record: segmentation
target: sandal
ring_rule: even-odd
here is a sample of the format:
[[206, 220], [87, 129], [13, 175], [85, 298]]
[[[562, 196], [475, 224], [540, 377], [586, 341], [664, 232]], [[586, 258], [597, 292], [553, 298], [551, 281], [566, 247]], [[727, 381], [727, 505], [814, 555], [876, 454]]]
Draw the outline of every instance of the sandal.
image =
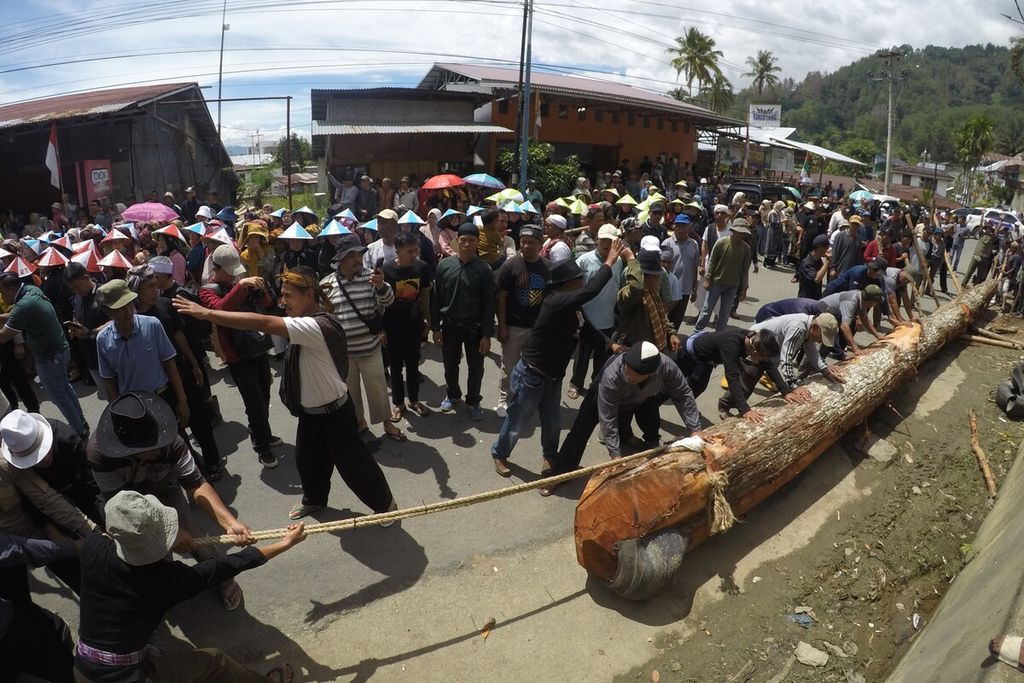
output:
[[391, 423], [399, 423], [402, 419], [404, 410], [404, 406], [396, 405], [392, 407], [390, 419]]
[[267, 681], [271, 683], [292, 683], [294, 674], [293, 669], [290, 664], [286, 663], [283, 665], [270, 670], [266, 675]]
[[384, 435], [398, 442], [402, 442], [407, 441], [407, 436], [399, 429], [393, 427], [394, 431], [387, 428], [389, 423], [385, 423]]
[[422, 402], [416, 401], [408, 405], [408, 408], [417, 415], [421, 417], [425, 417], [430, 415], [431, 413], [430, 409], [424, 404]]
[[288, 515], [289, 519], [294, 520], [299, 520], [309, 515], [324, 509], [324, 506], [320, 505], [311, 505], [305, 504], [300, 501], [294, 505]]
[[237, 609], [241, 604], [243, 597], [242, 589], [236, 581], [232, 580], [228, 584], [224, 584], [221, 588], [220, 593], [220, 598], [225, 611], [231, 612]]
[[572, 400], [578, 399], [580, 395], [579, 391], [575, 386], [570, 386], [567, 392], [567, 397]]

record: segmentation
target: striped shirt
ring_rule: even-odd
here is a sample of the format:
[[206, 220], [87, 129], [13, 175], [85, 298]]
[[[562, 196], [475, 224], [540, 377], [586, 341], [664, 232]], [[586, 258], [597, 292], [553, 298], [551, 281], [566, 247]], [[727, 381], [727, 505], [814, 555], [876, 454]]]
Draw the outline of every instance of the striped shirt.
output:
[[818, 343], [809, 338], [809, 331], [815, 316], [797, 313], [769, 319], [751, 326], [750, 331], [767, 330], [778, 340], [781, 348], [779, 369], [783, 377], [790, 386], [796, 386], [801, 364], [805, 362], [820, 372], [827, 370], [827, 365], [821, 357], [818, 348]]
[[[338, 276], [334, 272], [321, 280], [321, 286], [330, 286], [329, 294], [334, 314], [341, 323], [345, 333], [349, 356], [367, 355], [377, 350], [381, 343], [380, 335], [373, 335], [338, 287]], [[351, 279], [343, 281], [347, 293], [364, 319], [370, 320], [394, 301], [394, 294], [390, 285], [385, 282], [379, 291], [374, 291], [369, 281], [371, 270], [364, 268]]]

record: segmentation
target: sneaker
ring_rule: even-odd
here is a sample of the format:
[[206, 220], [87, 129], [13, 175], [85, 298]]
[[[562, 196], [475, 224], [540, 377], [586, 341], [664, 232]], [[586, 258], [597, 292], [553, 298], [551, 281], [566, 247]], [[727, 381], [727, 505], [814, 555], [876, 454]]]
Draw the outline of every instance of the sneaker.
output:
[[268, 444], [271, 447], [279, 447], [284, 444], [283, 439], [277, 436], [272, 435]]
[[258, 459], [261, 465], [266, 469], [272, 469], [278, 467], [278, 459], [270, 452], [258, 454]]
[[494, 411], [498, 418], [502, 419], [506, 418], [507, 414], [507, 404], [504, 402], [499, 402], [494, 409]]
[[469, 405], [469, 414], [472, 420], [476, 421], [480, 421], [484, 419], [484, 412], [480, 405]]
[[[383, 521], [379, 523], [379, 526], [383, 528], [387, 528], [391, 526], [395, 523], [395, 519], [390, 521]], [[387, 512], [390, 512], [398, 510], [397, 502], [393, 500], [392, 505], [388, 508]]]
[[224, 472], [222, 467], [218, 464], [207, 464], [206, 479], [212, 482], [216, 482], [222, 478]]
[[444, 400], [440, 403], [440, 411], [443, 413], [450, 413], [454, 411], [454, 406], [458, 399], [452, 399], [446, 396]]

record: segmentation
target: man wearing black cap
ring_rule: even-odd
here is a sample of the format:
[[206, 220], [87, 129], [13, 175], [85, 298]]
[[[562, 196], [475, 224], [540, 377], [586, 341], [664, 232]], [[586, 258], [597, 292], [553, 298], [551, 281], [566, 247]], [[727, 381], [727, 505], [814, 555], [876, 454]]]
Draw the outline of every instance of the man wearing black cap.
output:
[[468, 373], [466, 401], [472, 420], [483, 420], [483, 412], [480, 406], [483, 371], [483, 359], [490, 349], [490, 339], [494, 332], [495, 285], [492, 269], [477, 257], [478, 230], [474, 224], [468, 222], [461, 225], [458, 231], [458, 246], [456, 255], [447, 257], [439, 263], [435, 276], [435, 295], [432, 301], [431, 325], [435, 344], [441, 345], [447, 394], [440, 407], [442, 412], [453, 412], [455, 404], [463, 397], [459, 385], [459, 367], [464, 349], [467, 357]]
[[822, 295], [823, 284], [830, 267], [831, 257], [828, 237], [824, 235], [819, 235], [813, 239], [811, 251], [801, 260], [796, 273], [798, 284], [798, 298], [820, 299]]
[[[587, 443], [595, 427], [600, 423], [609, 455], [614, 459], [623, 454], [620, 440], [620, 424], [627, 424], [635, 417], [644, 434], [643, 443], [635, 446], [656, 447], [660, 442], [660, 406], [666, 396], [672, 400], [685, 426], [693, 434], [700, 432], [700, 415], [693, 393], [677, 365], [650, 342], [643, 342], [633, 345], [627, 352], [611, 356], [602, 371], [600, 381], [593, 383], [581, 404], [573, 425], [552, 465], [552, 474], [570, 471], [578, 466]], [[541, 495], [550, 495], [551, 489], [541, 489]]]
[[655, 201], [649, 206], [648, 213], [648, 217], [642, 228], [644, 236], [654, 236], [658, 238], [659, 243], [666, 239], [667, 233], [663, 224], [665, 213], [665, 204], [660, 201]]
[[663, 273], [660, 251], [640, 250], [635, 259], [631, 250], [622, 254], [626, 264], [623, 273], [623, 285], [618, 294], [619, 321], [613, 337], [614, 344], [628, 347], [643, 341], [650, 341], [660, 350], [676, 352], [679, 345], [679, 340], [660, 293]]
[[885, 272], [888, 264], [884, 258], [878, 257], [866, 265], [856, 266], [847, 270], [829, 283], [824, 292], [826, 296], [840, 292], [858, 289], [863, 289], [870, 284], [884, 285]]
[[559, 424], [559, 402], [562, 380], [576, 344], [580, 325], [580, 308], [600, 293], [604, 286], [611, 278], [611, 269], [625, 248], [618, 239], [614, 239], [601, 268], [584, 285], [584, 275], [579, 265], [571, 260], [558, 263], [551, 270], [547, 293], [518, 362], [512, 371], [510, 400], [507, 415], [491, 451], [497, 473], [505, 477], [512, 476], [507, 460], [519, 437], [534, 412], [539, 412], [541, 423], [541, 438], [545, 470], [549, 470], [558, 448]]

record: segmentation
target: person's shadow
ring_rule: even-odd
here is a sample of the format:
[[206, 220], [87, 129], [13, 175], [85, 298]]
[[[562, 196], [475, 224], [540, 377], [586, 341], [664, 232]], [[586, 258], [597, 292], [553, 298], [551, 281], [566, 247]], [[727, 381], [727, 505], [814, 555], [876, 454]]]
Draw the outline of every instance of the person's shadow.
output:
[[452, 499], [458, 494], [448, 486], [451, 476], [448, 464], [437, 449], [424, 442], [411, 439], [393, 447], [385, 445], [377, 455], [377, 461], [383, 467], [388, 468], [392, 467], [404, 469], [416, 474], [421, 474], [429, 471], [433, 473], [439, 488], [439, 494], [441, 498]]

